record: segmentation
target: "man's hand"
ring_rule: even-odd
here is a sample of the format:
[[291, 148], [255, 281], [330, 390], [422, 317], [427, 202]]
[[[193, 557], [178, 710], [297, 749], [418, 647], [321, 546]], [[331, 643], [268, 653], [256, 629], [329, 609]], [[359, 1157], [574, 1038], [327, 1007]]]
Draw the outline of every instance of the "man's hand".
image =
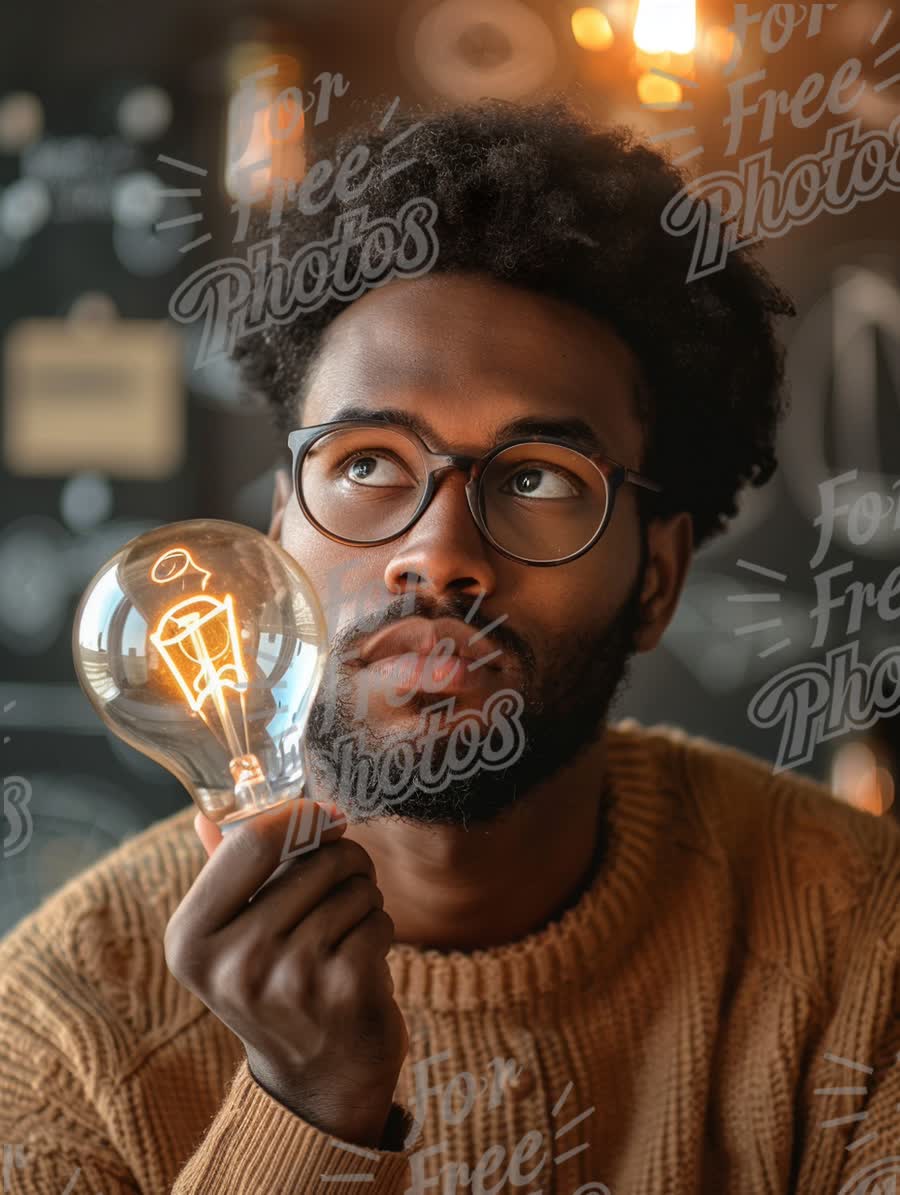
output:
[[[319, 847], [282, 862], [281, 855], [294, 807], [293, 802], [235, 826], [224, 836], [198, 812], [194, 825], [210, 858], [167, 924], [164, 946], [167, 966], [243, 1042], [252, 1074], [263, 1088], [307, 1122], [347, 1142], [378, 1147], [385, 1127], [399, 1073], [408, 1048], [408, 1030], [395, 1000], [386, 956], [393, 939], [394, 923], [385, 912], [371, 857], [360, 845], [343, 838], [345, 821], [324, 831]], [[320, 825], [324, 810], [315, 805], [315, 817]]]

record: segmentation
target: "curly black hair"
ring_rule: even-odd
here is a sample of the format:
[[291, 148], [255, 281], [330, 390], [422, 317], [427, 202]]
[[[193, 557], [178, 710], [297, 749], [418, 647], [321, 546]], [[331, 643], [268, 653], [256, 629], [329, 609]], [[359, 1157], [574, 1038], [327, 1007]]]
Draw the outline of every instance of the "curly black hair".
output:
[[[783, 351], [773, 327], [776, 316], [794, 314], [794, 307], [747, 248], [730, 252], [721, 271], [687, 282], [694, 238], [673, 236], [662, 227], [661, 214], [667, 202], [687, 184], [686, 175], [626, 127], [597, 128], [561, 97], [530, 105], [493, 101], [398, 117], [382, 132], [374, 118], [316, 148], [336, 164], [360, 143], [371, 151], [372, 178], [356, 205], [334, 198], [313, 217], [286, 206], [278, 228], [280, 256], [287, 260], [312, 241], [329, 238], [339, 214], [365, 204], [370, 218], [393, 217], [410, 197], [427, 196], [436, 204], [439, 251], [433, 271], [481, 272], [495, 279], [567, 301], [609, 323], [634, 352], [644, 374], [639, 413], [644, 430], [644, 455], [638, 468], [664, 485], [662, 497], [641, 495], [642, 515], [690, 512], [696, 548], [717, 534], [737, 512], [737, 497], [745, 484], [763, 485], [776, 469], [775, 434], [787, 406], [783, 378]], [[321, 307], [280, 326], [272, 323], [241, 336], [233, 352], [248, 390], [269, 400], [280, 427], [295, 423], [324, 330], [346, 306], [345, 300], [330, 297]], [[266, 216], [251, 219], [250, 240], [272, 238]], [[410, 131], [392, 157], [384, 148], [404, 130]], [[414, 164], [391, 175], [398, 157]]]

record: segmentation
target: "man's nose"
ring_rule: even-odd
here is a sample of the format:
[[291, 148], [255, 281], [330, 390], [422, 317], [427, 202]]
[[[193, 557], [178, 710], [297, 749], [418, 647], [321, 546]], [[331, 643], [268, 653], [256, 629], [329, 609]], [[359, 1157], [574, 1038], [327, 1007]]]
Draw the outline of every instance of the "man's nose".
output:
[[385, 571], [385, 583], [390, 592], [404, 592], [410, 582], [421, 588], [430, 588], [438, 596], [449, 591], [476, 594], [493, 592], [496, 582], [493, 559], [496, 554], [481, 534], [469, 509], [465, 488], [467, 477], [462, 470], [452, 469], [436, 478], [436, 490], [428, 507], [413, 527], [394, 543], [394, 551]]

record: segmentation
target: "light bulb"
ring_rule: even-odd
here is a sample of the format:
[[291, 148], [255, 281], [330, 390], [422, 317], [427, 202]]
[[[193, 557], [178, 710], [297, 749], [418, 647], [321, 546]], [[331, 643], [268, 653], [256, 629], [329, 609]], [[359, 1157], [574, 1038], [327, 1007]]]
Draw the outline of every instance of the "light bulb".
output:
[[328, 647], [326, 622], [315, 590], [299, 565], [273, 541], [253, 529], [223, 521], [198, 520], [165, 525], [130, 541], [97, 573], [81, 600], [73, 628], [73, 652], [79, 682], [103, 719], [118, 736], [168, 769], [186, 786], [199, 810], [222, 829], [300, 795], [303, 782], [302, 736], [325, 665]]

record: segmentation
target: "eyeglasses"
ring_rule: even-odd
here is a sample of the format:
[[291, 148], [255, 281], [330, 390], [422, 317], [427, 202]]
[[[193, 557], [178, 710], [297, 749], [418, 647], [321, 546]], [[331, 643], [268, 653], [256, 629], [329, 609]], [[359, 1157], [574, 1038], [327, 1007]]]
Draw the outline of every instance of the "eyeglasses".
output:
[[506, 558], [538, 566], [560, 565], [578, 558], [597, 543], [611, 520], [617, 491], [627, 482], [659, 494], [663, 487], [603, 455], [584, 453], [562, 439], [528, 436], [498, 445], [482, 457], [431, 452], [413, 430], [381, 421], [353, 419], [292, 430], [287, 441], [292, 452], [294, 491], [308, 521], [331, 540], [350, 545], [380, 545], [394, 540], [409, 530], [430, 504], [440, 476], [455, 468], [469, 474], [465, 489], [470, 512], [483, 537]]

